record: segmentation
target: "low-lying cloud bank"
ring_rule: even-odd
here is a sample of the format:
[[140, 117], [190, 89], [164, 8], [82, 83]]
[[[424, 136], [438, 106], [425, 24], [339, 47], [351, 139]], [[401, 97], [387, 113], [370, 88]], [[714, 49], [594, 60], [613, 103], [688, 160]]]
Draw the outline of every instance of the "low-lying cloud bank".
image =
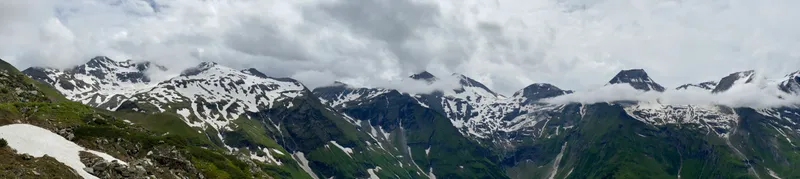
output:
[[648, 92], [637, 90], [627, 84], [617, 84], [605, 86], [596, 90], [584, 91], [542, 100], [543, 102], [555, 104], [562, 104], [577, 103], [586, 104], [605, 103], [625, 101], [654, 102], [667, 105], [722, 105], [732, 107], [766, 108], [781, 107], [800, 107], [800, 96], [787, 93], [778, 89], [777, 85], [769, 85], [753, 83], [736, 85], [725, 92], [717, 93], [712, 93], [708, 90], [696, 89], [676, 90], [672, 89], [664, 92], [649, 91]]
[[461, 88], [460, 79], [457, 75], [442, 75], [441, 76], [437, 76], [435, 81], [430, 82], [422, 80], [415, 80], [407, 78], [391, 80], [387, 80], [374, 82], [369, 85], [364, 85], [358, 82], [354, 84], [347, 83], [349, 88], [359, 88], [363, 87], [368, 88], [374, 88], [391, 89], [396, 90], [402, 93], [415, 94], [429, 94], [438, 91], [442, 92], [445, 91], [452, 91], [455, 89]]

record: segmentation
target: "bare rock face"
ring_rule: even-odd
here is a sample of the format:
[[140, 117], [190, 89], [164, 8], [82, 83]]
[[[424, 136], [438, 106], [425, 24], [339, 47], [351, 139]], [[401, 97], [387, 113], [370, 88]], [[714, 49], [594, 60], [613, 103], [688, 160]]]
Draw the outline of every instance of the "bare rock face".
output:
[[634, 88], [638, 90], [649, 91], [653, 90], [656, 91], [661, 92], [665, 91], [665, 88], [654, 81], [649, 76], [643, 69], [633, 69], [629, 70], [625, 70], [621, 71], [613, 78], [609, 82], [609, 84], [621, 84], [625, 83], [629, 84]]

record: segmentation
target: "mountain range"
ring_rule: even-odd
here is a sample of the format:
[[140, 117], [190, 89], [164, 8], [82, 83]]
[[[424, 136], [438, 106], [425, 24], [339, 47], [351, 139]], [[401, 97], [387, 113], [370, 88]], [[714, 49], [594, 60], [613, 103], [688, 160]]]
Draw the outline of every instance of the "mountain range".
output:
[[[150, 62], [115, 61], [105, 57], [95, 57], [85, 64], [68, 69], [35, 67], [24, 70], [18, 78], [33, 78], [6, 83], [24, 83], [46, 95], [37, 99], [14, 100], [25, 105], [37, 100], [85, 106], [111, 118], [124, 119], [121, 126], [146, 132], [155, 137], [168, 137], [176, 143], [171, 145], [185, 151], [181, 157], [200, 175], [190, 176], [178, 172], [173, 175], [196, 178], [495, 178], [799, 178], [800, 160], [798, 144], [800, 137], [800, 108], [792, 106], [762, 108], [725, 106], [720, 104], [675, 105], [654, 101], [611, 101], [590, 104], [572, 103], [551, 103], [546, 100], [579, 93], [544, 83], [531, 84], [509, 96], [498, 94], [480, 82], [461, 74], [440, 78], [428, 72], [410, 75], [407, 80], [417, 80], [429, 84], [444, 82], [458, 84], [457, 88], [416, 94], [385, 88], [357, 87], [340, 82], [310, 90], [298, 80], [270, 77], [255, 69], [234, 69], [214, 63], [202, 63], [166, 80], [154, 80], [154, 75], [169, 69]], [[669, 89], [657, 83], [642, 69], [622, 70], [608, 81], [606, 87], [624, 85], [642, 92], [663, 92], [675, 90], [692, 90], [712, 94], [722, 94], [739, 86], [758, 82], [761, 87], [779, 89], [781, 98], [800, 95], [800, 70], [779, 79], [763, 80], [753, 71], [736, 72], [715, 81], [692, 83]], [[90, 148], [129, 162], [136, 158], [118, 154], [126, 147]], [[207, 154], [230, 162], [216, 162], [196, 153]], [[72, 125], [72, 129], [84, 126], [98, 127], [89, 123]], [[57, 132], [62, 129], [36, 125]], [[38, 123], [29, 121], [16, 122], [12, 120], [6, 123]], [[145, 168], [157, 171], [159, 166]], [[132, 143], [148, 143], [131, 139]], [[248, 172], [256, 175], [241, 175]], [[160, 178], [171, 176], [155, 175]]]

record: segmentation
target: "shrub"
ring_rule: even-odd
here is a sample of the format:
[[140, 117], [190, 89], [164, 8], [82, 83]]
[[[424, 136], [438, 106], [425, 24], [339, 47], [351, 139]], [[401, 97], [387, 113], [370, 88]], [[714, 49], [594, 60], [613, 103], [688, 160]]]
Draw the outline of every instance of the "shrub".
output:
[[0, 139], [0, 147], [6, 147], [8, 145], [6, 140], [1, 138]]

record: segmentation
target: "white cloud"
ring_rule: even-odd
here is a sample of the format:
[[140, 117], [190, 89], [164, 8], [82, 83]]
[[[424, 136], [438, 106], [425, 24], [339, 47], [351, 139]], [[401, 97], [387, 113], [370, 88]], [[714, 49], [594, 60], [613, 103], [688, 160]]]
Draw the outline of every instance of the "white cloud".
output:
[[721, 105], [733, 107], [741, 107], [764, 108], [779, 107], [796, 106], [800, 105], [800, 96], [786, 93], [778, 89], [777, 85], [771, 85], [755, 83], [748, 83], [735, 86], [721, 93], [712, 93], [709, 91], [696, 88], [690, 88], [686, 90], [677, 90], [669, 89], [664, 92], [646, 91], [639, 91], [627, 84], [615, 84], [602, 87], [595, 90], [577, 92], [544, 100], [545, 102], [557, 104], [579, 103], [584, 104], [607, 103], [626, 101], [651, 102], [655, 102], [668, 105]]
[[43, 65], [65, 67], [82, 63], [97, 55], [106, 55], [118, 60], [127, 58], [152, 61], [177, 69], [195, 65], [201, 61], [213, 61], [236, 68], [256, 68], [271, 76], [297, 78], [312, 87], [328, 84], [333, 80], [354, 81], [370, 86], [385, 86], [386, 81], [424, 70], [445, 74], [461, 73], [481, 81], [498, 92], [510, 94], [534, 82], [552, 83], [566, 89], [587, 89], [604, 83], [621, 69], [645, 68], [655, 80], [670, 88], [684, 83], [715, 80], [723, 74], [750, 69], [769, 69], [767, 76], [778, 76], [800, 69], [800, 40], [799, 10], [800, 1], [790, 0], [755, 1], [741, 0], [694, 1], [589, 0], [552, 0], [534, 1], [512, 0], [485, 1], [477, 0], [301, 0], [295, 1], [257, 0], [6, 0], [0, 3], [0, 38], [5, 39], [0, 46], [0, 56], [21, 68]]

